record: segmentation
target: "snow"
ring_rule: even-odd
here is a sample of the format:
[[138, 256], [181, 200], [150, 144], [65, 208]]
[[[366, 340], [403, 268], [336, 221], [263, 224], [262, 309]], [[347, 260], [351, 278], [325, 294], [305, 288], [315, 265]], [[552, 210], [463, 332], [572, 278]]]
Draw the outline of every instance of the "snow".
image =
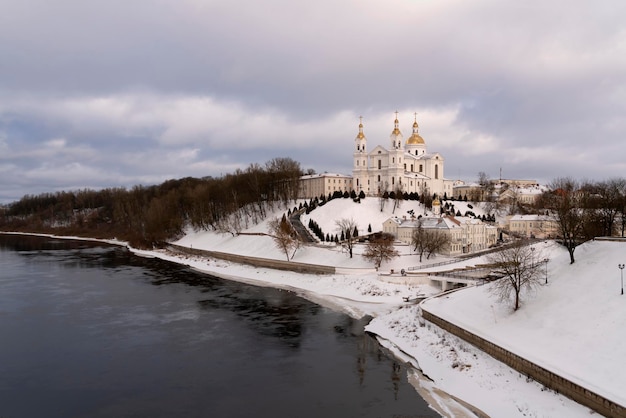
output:
[[591, 241], [577, 248], [575, 252], [576, 263], [569, 265], [569, 255], [565, 249], [555, 244], [544, 244], [539, 250], [548, 255], [548, 283], [533, 293], [523, 295], [522, 306], [517, 312], [513, 312], [510, 305], [497, 303], [489, 291], [489, 286], [476, 287], [452, 294], [445, 298], [432, 299], [424, 304], [424, 309], [487, 339], [620, 404], [626, 405], [626, 346], [626, 296], [621, 295], [621, 273], [617, 266], [625, 260], [626, 242]]
[[[439, 289], [426, 285], [393, 284], [381, 281], [372, 264], [362, 258], [363, 245], [356, 245], [354, 259], [334, 244], [320, 244], [299, 249], [292, 261], [336, 266], [342, 274], [318, 275], [274, 270], [230, 263], [222, 260], [196, 256], [185, 256], [165, 250], [155, 251], [132, 250], [140, 255], [163, 258], [227, 279], [290, 290], [319, 304], [343, 311], [355, 317], [370, 315], [374, 317], [366, 329], [378, 335], [381, 342], [420, 369], [428, 377], [410, 376], [420, 394], [443, 416], [472, 416], [470, 410], [493, 417], [583, 417], [593, 413], [589, 409], [545, 388], [459, 339], [419, 318], [419, 305], [403, 302], [404, 297], [412, 298], [419, 294], [434, 295]], [[488, 285], [469, 288], [425, 301], [425, 308], [442, 317], [610, 398], [618, 403], [626, 404], [626, 362], [626, 296], [620, 295], [620, 274], [616, 264], [625, 262], [626, 243], [593, 241], [576, 248], [576, 263], [570, 266], [567, 251], [552, 242], [536, 243], [537, 260], [548, 258], [548, 283], [533, 293], [523, 295], [521, 308], [515, 313], [508, 304], [499, 303], [490, 293]], [[365, 198], [358, 204], [349, 199], [334, 199], [301, 218], [306, 226], [309, 218], [315, 220], [325, 233], [336, 233], [336, 221], [343, 218], [353, 219], [363, 234], [371, 223], [373, 232], [382, 230], [382, 222], [394, 215], [401, 216], [411, 209], [422, 215], [425, 210], [416, 202], [405, 201], [392, 213], [393, 201], [389, 199], [381, 213], [378, 198]], [[270, 237], [262, 235], [232, 235], [203, 231], [190, 231], [175, 244], [189, 247], [282, 260], [286, 257], [274, 244]], [[383, 273], [421, 264], [407, 246], [398, 246], [401, 256], [381, 266]], [[482, 256], [449, 265], [421, 270], [426, 271], [449, 269], [485, 262]], [[268, 232], [266, 221], [244, 232], [261, 234]], [[427, 265], [449, 259], [438, 256], [422, 262]], [[467, 202], [452, 202], [463, 214]], [[483, 213], [475, 203], [473, 212], [479, 215]], [[275, 216], [282, 216], [283, 211], [276, 211]]]
[[[371, 315], [375, 317], [366, 329], [378, 335], [381, 342], [408, 359], [428, 377], [417, 379], [415, 387], [444, 416], [471, 416], [470, 409], [494, 417], [588, 416], [591, 411], [565, 397], [543, 387], [463, 341], [429, 323], [421, 326], [417, 305], [403, 302], [403, 298], [419, 294], [434, 295], [439, 289], [426, 285], [399, 285], [381, 281], [371, 265], [361, 257], [363, 246], [356, 245], [354, 259], [332, 243], [298, 249], [293, 261], [339, 267], [344, 274], [317, 275], [258, 268], [198, 257], [181, 259], [179, 255], [157, 252], [151, 253], [225, 278], [291, 290], [317, 303], [339, 309], [353, 316]], [[490, 294], [488, 285], [469, 288], [424, 302], [427, 309], [436, 314], [606, 396], [619, 403], [626, 403], [620, 388], [626, 387], [626, 368], [617, 360], [626, 358], [626, 339], [622, 335], [626, 325], [626, 296], [619, 295], [619, 278], [617, 264], [626, 249], [626, 243], [596, 241], [583, 245], [576, 250], [576, 263], [570, 266], [567, 251], [553, 242], [536, 243], [537, 260], [548, 258], [548, 283], [532, 294], [524, 294], [520, 310], [512, 312], [510, 305], [499, 302]], [[356, 204], [350, 199], [335, 199], [301, 217], [305, 226], [311, 218], [328, 234], [337, 233], [336, 220], [353, 219], [362, 234], [371, 223], [373, 232], [382, 230], [382, 222], [392, 216], [402, 216], [410, 210], [423, 215], [424, 209], [418, 202], [405, 201], [392, 213], [393, 201], [388, 199], [381, 213], [379, 199], [367, 198]], [[285, 256], [267, 235], [232, 235], [190, 231], [177, 245], [283, 260]], [[402, 256], [380, 267], [383, 273], [420, 264], [407, 246], [398, 246]], [[425, 270], [444, 270], [483, 263], [483, 256]], [[267, 221], [245, 231], [249, 233], [267, 233]], [[422, 265], [445, 261], [445, 256], [423, 261]], [[467, 202], [457, 202], [454, 206], [464, 212]], [[479, 215], [483, 213], [475, 203], [473, 211]]]

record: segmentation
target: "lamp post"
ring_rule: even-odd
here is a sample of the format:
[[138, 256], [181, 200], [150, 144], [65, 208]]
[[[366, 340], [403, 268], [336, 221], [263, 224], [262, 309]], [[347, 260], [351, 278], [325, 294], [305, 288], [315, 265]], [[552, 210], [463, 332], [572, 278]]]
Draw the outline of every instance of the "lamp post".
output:
[[623, 270], [625, 266], [624, 264], [618, 264], [618, 268], [620, 269], [621, 277], [621, 292], [622, 296], [624, 294], [623, 283]]
[[545, 284], [549, 283], [548, 282], [548, 264], [549, 260], [550, 259], [546, 258], [543, 260], [545, 264]]

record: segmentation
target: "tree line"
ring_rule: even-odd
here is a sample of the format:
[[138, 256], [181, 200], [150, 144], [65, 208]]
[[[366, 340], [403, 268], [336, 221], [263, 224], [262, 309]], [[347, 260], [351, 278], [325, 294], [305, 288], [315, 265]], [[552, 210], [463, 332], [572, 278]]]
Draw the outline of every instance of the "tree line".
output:
[[138, 185], [131, 188], [107, 188], [100, 190], [87, 189], [26, 196], [0, 209], [0, 228], [4, 230], [66, 234], [104, 238], [115, 238], [126, 241], [137, 247], [154, 247], [181, 236], [187, 226], [199, 230], [213, 230], [235, 234], [243, 229], [261, 221], [276, 207], [288, 208], [298, 197], [299, 178], [304, 174], [298, 162], [288, 158], [274, 158], [262, 165], [253, 163], [245, 169], [238, 169], [233, 173], [218, 177], [193, 178], [189, 177], [167, 181], [159, 185], [147, 186]]

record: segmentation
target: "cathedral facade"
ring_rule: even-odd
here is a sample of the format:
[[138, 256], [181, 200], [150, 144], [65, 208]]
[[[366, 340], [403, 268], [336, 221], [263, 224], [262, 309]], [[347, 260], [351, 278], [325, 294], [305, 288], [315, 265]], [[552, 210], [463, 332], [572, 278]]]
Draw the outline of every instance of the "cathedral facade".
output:
[[352, 186], [357, 193], [363, 192], [370, 196], [378, 196], [388, 191], [436, 195], [441, 197], [445, 195], [452, 196], [453, 190], [453, 181], [444, 179], [444, 157], [440, 154], [427, 152], [426, 144], [423, 138], [418, 133], [418, 124], [416, 118], [413, 124], [411, 136], [405, 141], [399, 128], [398, 113], [397, 111], [394, 126], [389, 138], [389, 150], [379, 145], [372, 150], [368, 152], [367, 139], [364, 133], [362, 118], [359, 125], [359, 131], [354, 141]]

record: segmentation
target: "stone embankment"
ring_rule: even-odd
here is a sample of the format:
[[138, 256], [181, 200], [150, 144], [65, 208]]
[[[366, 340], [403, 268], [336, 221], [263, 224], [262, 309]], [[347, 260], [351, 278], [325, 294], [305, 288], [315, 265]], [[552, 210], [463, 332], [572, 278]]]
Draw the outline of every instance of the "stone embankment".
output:
[[269, 268], [273, 269], [293, 271], [301, 273], [324, 274], [335, 274], [337, 269], [333, 266], [328, 266], [288, 261], [270, 259], [227, 253], [216, 251], [197, 249], [171, 244], [167, 247], [169, 247], [177, 252], [186, 254], [220, 259], [236, 263], [251, 265], [256, 267]]
[[443, 329], [473, 345], [503, 363], [538, 382], [548, 388], [560, 393], [581, 404], [607, 417], [613, 418], [626, 417], [626, 408], [614, 402], [540, 366], [511, 352], [440, 317], [429, 312], [423, 303], [421, 309], [423, 318]]

